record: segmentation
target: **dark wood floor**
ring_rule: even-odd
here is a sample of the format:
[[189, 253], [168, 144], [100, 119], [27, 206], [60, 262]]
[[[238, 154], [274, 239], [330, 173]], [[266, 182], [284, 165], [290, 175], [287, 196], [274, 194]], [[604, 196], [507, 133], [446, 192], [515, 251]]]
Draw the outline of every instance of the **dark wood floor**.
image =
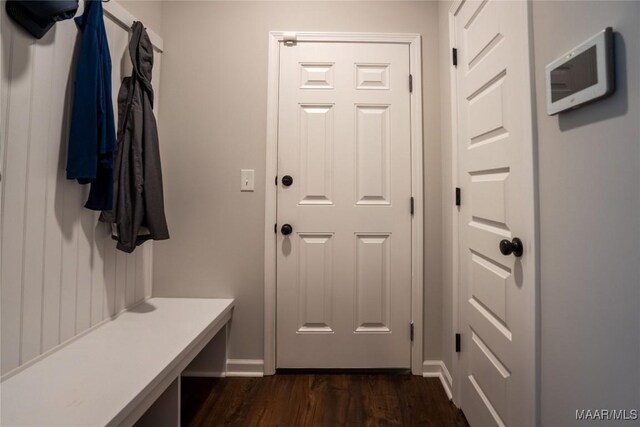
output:
[[374, 426], [397, 425], [408, 426], [469, 426], [461, 412], [450, 402], [437, 378], [425, 378], [409, 375], [365, 374], [280, 374], [261, 378], [182, 378], [182, 426], [189, 426]]

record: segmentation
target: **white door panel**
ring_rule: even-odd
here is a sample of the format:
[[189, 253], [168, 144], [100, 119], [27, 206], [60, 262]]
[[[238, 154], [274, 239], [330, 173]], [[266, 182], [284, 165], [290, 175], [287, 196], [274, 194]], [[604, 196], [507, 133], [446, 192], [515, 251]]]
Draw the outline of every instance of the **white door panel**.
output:
[[[280, 47], [280, 74], [278, 148], [278, 176], [293, 176], [291, 187], [278, 182], [277, 296], [277, 368], [408, 368], [410, 364], [411, 264], [411, 218], [409, 208], [411, 192], [410, 99], [408, 84], [409, 68], [409, 50], [407, 45], [364, 43], [314, 43]], [[293, 234], [282, 236], [280, 226], [291, 223]]]
[[[463, 193], [459, 216], [460, 286], [459, 312], [462, 338], [461, 365], [461, 406], [471, 426], [499, 425], [526, 426], [535, 424], [535, 281], [533, 172], [532, 148], [531, 86], [526, 2], [504, 2], [491, 0], [484, 2], [469, 1], [464, 3], [455, 18], [455, 31], [458, 48], [458, 65], [456, 70], [459, 174], [458, 181]], [[523, 256], [503, 255], [498, 248], [502, 239], [511, 241], [516, 236], [526, 244]]]

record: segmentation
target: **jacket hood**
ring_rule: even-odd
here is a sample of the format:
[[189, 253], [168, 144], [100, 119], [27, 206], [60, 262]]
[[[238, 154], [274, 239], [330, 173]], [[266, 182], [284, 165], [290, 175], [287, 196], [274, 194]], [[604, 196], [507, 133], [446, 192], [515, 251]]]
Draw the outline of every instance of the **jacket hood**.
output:
[[132, 27], [132, 36], [129, 45], [129, 51], [133, 67], [133, 71], [144, 90], [148, 93], [152, 106], [153, 104], [153, 89], [151, 85], [153, 62], [153, 47], [147, 32], [141, 22], [135, 21]]

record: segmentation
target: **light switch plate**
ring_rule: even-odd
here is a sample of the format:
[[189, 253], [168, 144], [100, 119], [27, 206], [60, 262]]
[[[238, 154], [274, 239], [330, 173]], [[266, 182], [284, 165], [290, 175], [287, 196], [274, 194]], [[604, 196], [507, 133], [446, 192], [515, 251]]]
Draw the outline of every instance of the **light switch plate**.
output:
[[251, 169], [241, 169], [241, 185], [240, 190], [243, 192], [250, 192], [254, 191], [254, 182], [255, 170]]

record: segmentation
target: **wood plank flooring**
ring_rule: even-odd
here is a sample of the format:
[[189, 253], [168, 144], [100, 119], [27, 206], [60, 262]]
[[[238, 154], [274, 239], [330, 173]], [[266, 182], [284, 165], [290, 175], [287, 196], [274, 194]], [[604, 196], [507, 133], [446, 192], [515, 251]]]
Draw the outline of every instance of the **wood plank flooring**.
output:
[[409, 375], [363, 374], [280, 374], [261, 378], [182, 378], [182, 426], [382, 426], [386, 425], [456, 427], [468, 426], [463, 414], [450, 402], [437, 378], [425, 378]]

